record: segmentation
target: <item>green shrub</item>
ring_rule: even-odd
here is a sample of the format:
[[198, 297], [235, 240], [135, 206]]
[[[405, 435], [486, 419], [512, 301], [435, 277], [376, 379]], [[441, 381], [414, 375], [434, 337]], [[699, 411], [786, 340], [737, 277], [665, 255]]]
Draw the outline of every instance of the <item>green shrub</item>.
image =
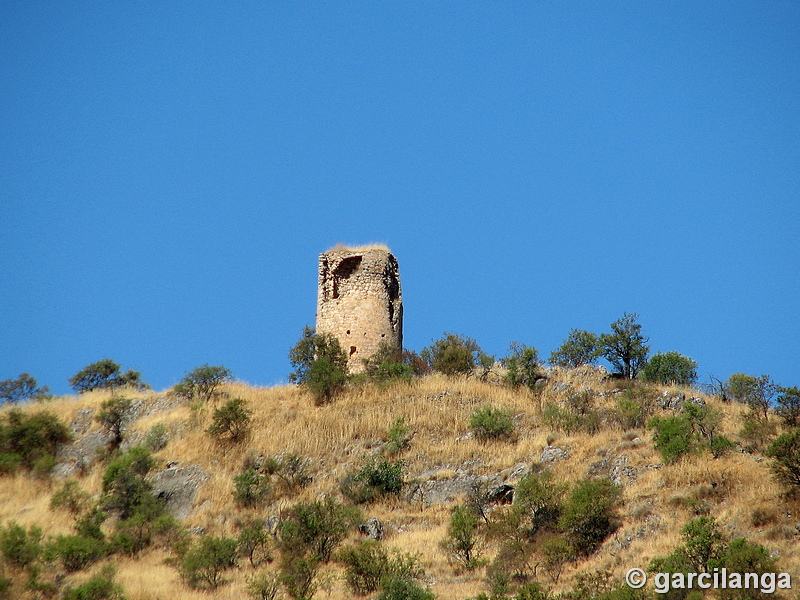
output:
[[173, 389], [174, 394], [187, 400], [202, 403], [206, 403], [222, 395], [221, 386], [227, 382], [232, 381], [233, 377], [232, 372], [223, 366], [212, 366], [205, 364], [188, 373]]
[[42, 479], [48, 477], [57, 463], [55, 456], [51, 454], [44, 454], [35, 460], [31, 466], [31, 473], [34, 477]]
[[423, 587], [414, 580], [402, 577], [393, 577], [383, 583], [381, 592], [376, 600], [435, 600], [435, 595], [429, 590]]
[[76, 520], [75, 527], [76, 533], [80, 536], [104, 541], [105, 537], [101, 527], [107, 518], [107, 514], [98, 507], [94, 507], [93, 509], [87, 512], [82, 516]]
[[368, 359], [364, 361], [365, 369], [367, 376], [374, 381], [381, 383], [397, 381], [409, 381], [414, 375], [414, 368], [408, 361], [402, 350], [396, 346], [386, 342], [382, 342], [376, 352]]
[[320, 563], [318, 557], [304, 555], [286, 554], [281, 557], [279, 568], [279, 578], [289, 596], [296, 600], [311, 600], [316, 590], [316, 578]]
[[478, 362], [481, 351], [475, 340], [452, 333], [445, 333], [443, 337], [433, 341], [432, 345], [422, 350], [421, 357], [428, 362], [432, 370], [448, 375], [467, 375], [472, 373]]
[[209, 434], [218, 438], [226, 437], [234, 442], [241, 441], [249, 432], [252, 411], [246, 409], [246, 401], [241, 398], [235, 398], [230, 400], [223, 406], [215, 410], [212, 425], [206, 430]]
[[346, 537], [349, 531], [360, 518], [360, 511], [327, 497], [323, 500], [295, 505], [280, 523], [278, 530], [278, 541], [282, 554], [303, 555], [309, 554], [319, 561], [328, 562], [336, 549]]
[[115, 570], [112, 565], [107, 565], [96, 575], [84, 583], [67, 591], [63, 600], [124, 600], [125, 596], [121, 586], [114, 583]]
[[0, 551], [8, 563], [20, 567], [27, 567], [40, 557], [42, 550], [42, 530], [38, 527], [32, 526], [27, 530], [12, 520], [6, 527], [0, 527]]
[[555, 481], [551, 472], [547, 471], [536, 473], [530, 473], [522, 477], [518, 483], [514, 492], [513, 509], [519, 515], [521, 526], [527, 528], [526, 535], [533, 536], [542, 529], [553, 529], [557, 523], [563, 508], [563, 498], [566, 492], [566, 486]]
[[266, 521], [263, 519], [254, 519], [244, 523], [240, 530], [237, 545], [239, 556], [247, 557], [252, 567], [256, 567], [266, 560], [271, 560], [270, 553], [270, 543], [271, 537], [266, 528]]
[[162, 501], [151, 496], [149, 500], [139, 507], [135, 513], [130, 518], [117, 522], [111, 541], [112, 546], [115, 552], [132, 556], [159, 540], [166, 544], [176, 537], [179, 527], [177, 520], [170, 515], [164, 513]]
[[536, 348], [515, 342], [511, 342], [509, 349], [510, 354], [500, 361], [507, 368], [507, 372], [505, 376], [505, 383], [514, 388], [522, 386], [533, 389], [537, 381], [544, 378]]
[[776, 423], [768, 419], [763, 418], [761, 414], [752, 409], [742, 414], [742, 426], [739, 432], [739, 436], [745, 443], [745, 449], [751, 452], [762, 451], [772, 441], [776, 434], [777, 430]]
[[618, 528], [619, 524], [616, 515], [616, 510], [621, 498], [622, 487], [606, 479], [587, 478], [577, 481], [559, 518], [559, 526], [564, 531], [571, 546], [577, 554], [587, 556], [596, 550], [605, 539]]
[[641, 370], [640, 376], [642, 380], [667, 385], [691, 385], [697, 381], [697, 363], [690, 358], [673, 351], [664, 353], [657, 353], [650, 358]]
[[249, 468], [234, 477], [234, 485], [233, 494], [236, 504], [242, 507], [255, 507], [265, 502], [269, 497], [271, 489], [269, 477], [253, 468]]
[[277, 477], [277, 478], [287, 492], [291, 494], [308, 485], [313, 479], [308, 470], [309, 461], [294, 453], [290, 453], [266, 459], [263, 463], [262, 470], [269, 475]]
[[401, 453], [409, 448], [413, 433], [406, 423], [405, 417], [400, 417], [394, 421], [387, 433], [386, 453], [392, 456]]
[[796, 428], [782, 434], [771, 443], [767, 451], [767, 455], [773, 459], [772, 468], [774, 473], [779, 481], [791, 489], [800, 490], [800, 429]]
[[36, 380], [27, 373], [22, 373], [16, 380], [8, 379], [10, 380], [0, 381], [0, 405], [6, 403], [19, 403], [34, 398], [45, 398], [49, 391], [47, 387], [38, 388]]
[[543, 408], [542, 415], [543, 422], [552, 430], [562, 432], [568, 435], [577, 432], [580, 428], [580, 419], [575, 414], [553, 402], [546, 402]]
[[709, 448], [714, 458], [719, 458], [730, 452], [736, 447], [734, 443], [724, 435], [713, 435], [709, 440]]
[[65, 569], [69, 572], [80, 570], [99, 560], [108, 554], [108, 547], [106, 543], [95, 538], [85, 537], [78, 535], [60, 535], [54, 541], [52, 547], [52, 551], [61, 561]]
[[140, 373], [132, 370], [122, 373], [120, 365], [109, 359], [104, 359], [86, 367], [69, 379], [69, 383], [76, 392], [81, 393], [98, 389], [111, 389], [123, 387], [130, 387], [140, 390], [149, 389], [149, 385], [142, 381]]
[[169, 440], [169, 433], [166, 425], [162, 423], [158, 423], [149, 429], [146, 435], [144, 446], [151, 452], [157, 452], [163, 449], [167, 444]]
[[189, 587], [215, 589], [223, 583], [222, 574], [236, 565], [237, 543], [235, 539], [224, 537], [203, 536], [185, 552], [180, 561], [180, 572]]
[[22, 464], [22, 458], [19, 454], [13, 453], [0, 453], [0, 475], [9, 475], [15, 473]]
[[480, 563], [481, 546], [478, 534], [478, 519], [474, 512], [463, 506], [457, 505], [452, 507], [447, 537], [442, 541], [441, 546], [450, 558], [467, 570], [474, 570]]
[[152, 486], [145, 477], [156, 463], [148, 450], [141, 446], [137, 446], [130, 449], [124, 454], [113, 460], [106, 469], [102, 481], [104, 494], [102, 502], [105, 509], [117, 511], [121, 520], [129, 519], [142, 504], [154, 502], [151, 493]]
[[514, 441], [514, 424], [512, 420], [511, 415], [508, 411], [490, 406], [485, 406], [478, 409], [471, 415], [470, 422], [470, 428], [477, 439], [482, 442], [499, 440]]
[[[731, 573], [756, 573], [761, 581], [761, 575], [767, 573], [774, 573], [778, 572], [776, 559], [770, 557], [768, 550], [759, 544], [750, 542], [743, 538], [736, 538], [729, 543], [721, 560], [722, 565]], [[718, 591], [718, 597], [722, 600], [754, 600], [762, 598], [769, 598], [771, 594], [763, 593], [758, 589], [736, 588], [726, 588]]]
[[656, 448], [660, 451], [663, 461], [668, 464], [676, 462], [683, 456], [690, 453], [694, 450], [694, 440], [691, 422], [685, 416], [672, 416], [664, 418], [656, 416], [647, 423], [648, 428], [655, 429], [655, 436]]
[[87, 506], [91, 497], [89, 493], [81, 487], [79, 483], [73, 479], [68, 479], [58, 491], [53, 494], [50, 504], [50, 508], [54, 510], [59, 509], [64, 509], [74, 515], [80, 514]]
[[567, 541], [561, 537], [553, 537], [544, 542], [540, 551], [543, 558], [543, 567], [546, 573], [554, 583], [557, 583], [563, 570], [564, 566], [574, 555], [574, 551]]
[[338, 560], [345, 565], [346, 580], [351, 590], [358, 594], [365, 595], [386, 585], [390, 580], [398, 578], [408, 580], [419, 578], [423, 572], [419, 566], [417, 557], [410, 554], [404, 554], [395, 549], [390, 556], [377, 542], [370, 540], [339, 552]]
[[355, 594], [363, 596], [378, 590], [382, 579], [390, 572], [390, 559], [388, 554], [377, 541], [366, 541], [344, 549], [337, 553], [336, 560], [345, 566], [345, 580], [349, 589]]
[[280, 586], [280, 578], [277, 574], [269, 572], [265, 572], [250, 576], [245, 578], [247, 586], [246, 588], [249, 595], [255, 600], [273, 600], [278, 597]]
[[652, 414], [655, 406], [652, 390], [648, 388], [640, 388], [638, 387], [628, 388], [617, 401], [615, 417], [617, 421], [624, 431], [643, 428]]
[[390, 462], [385, 460], [379, 462], [371, 461], [366, 463], [358, 473], [347, 476], [341, 484], [341, 491], [346, 497], [357, 504], [371, 502], [387, 495], [399, 495], [404, 484], [404, 473], [405, 463], [401, 460]]
[[778, 405], [775, 412], [783, 419], [785, 425], [789, 427], [797, 427], [800, 423], [800, 388], [796, 387], [781, 388], [781, 392], [776, 401]]
[[337, 338], [331, 334], [315, 334], [313, 329], [305, 327], [301, 338], [290, 352], [289, 357], [291, 363], [295, 370], [290, 374], [289, 379], [294, 383], [306, 385], [312, 393], [317, 404], [329, 402], [344, 389], [348, 378], [347, 356], [341, 347]]
[[594, 334], [584, 330], [573, 329], [560, 348], [552, 352], [548, 360], [551, 365], [567, 368], [575, 368], [585, 364], [595, 364], [601, 353], [598, 337]]
[[11, 592], [13, 584], [13, 580], [11, 578], [0, 575], [0, 600], [10, 600], [11, 596]]
[[13, 409], [5, 414], [6, 424], [0, 423], [0, 473], [12, 474], [21, 465], [39, 475], [47, 475], [55, 464], [55, 456], [59, 446], [72, 440], [68, 428], [53, 414], [47, 411], [29, 414], [18, 409]]
[[763, 375], [759, 377], [750, 376], [743, 373], [737, 373], [730, 376], [725, 385], [725, 394], [735, 401], [747, 404], [755, 415], [766, 420], [772, 403], [781, 388], [775, 384], [769, 375]]
[[114, 450], [119, 447], [123, 440], [123, 436], [125, 425], [128, 420], [132, 403], [132, 399], [116, 396], [101, 403], [101, 409], [95, 418], [112, 436], [111, 446]]

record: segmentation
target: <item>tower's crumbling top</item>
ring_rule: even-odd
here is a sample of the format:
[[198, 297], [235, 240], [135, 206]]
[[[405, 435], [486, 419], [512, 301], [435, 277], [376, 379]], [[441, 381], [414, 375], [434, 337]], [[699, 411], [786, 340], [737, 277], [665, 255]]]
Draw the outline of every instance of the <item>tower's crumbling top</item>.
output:
[[329, 333], [336, 336], [349, 358], [348, 366], [352, 372], [364, 371], [364, 361], [374, 354], [383, 342], [402, 348], [402, 301], [397, 260], [385, 245], [372, 244], [367, 246], [349, 247], [338, 245], [319, 256], [319, 270], [317, 314], [317, 333]]

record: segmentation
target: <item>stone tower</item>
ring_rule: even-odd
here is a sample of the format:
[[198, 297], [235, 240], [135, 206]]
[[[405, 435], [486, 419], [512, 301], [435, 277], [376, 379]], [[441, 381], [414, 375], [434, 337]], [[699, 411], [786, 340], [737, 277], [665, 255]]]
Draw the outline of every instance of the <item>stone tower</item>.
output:
[[402, 299], [397, 260], [386, 246], [371, 246], [352, 248], [337, 246], [319, 256], [318, 295], [316, 322], [316, 332], [333, 334], [349, 357], [348, 368], [355, 373], [364, 371], [363, 361], [371, 356], [384, 341], [402, 348]]

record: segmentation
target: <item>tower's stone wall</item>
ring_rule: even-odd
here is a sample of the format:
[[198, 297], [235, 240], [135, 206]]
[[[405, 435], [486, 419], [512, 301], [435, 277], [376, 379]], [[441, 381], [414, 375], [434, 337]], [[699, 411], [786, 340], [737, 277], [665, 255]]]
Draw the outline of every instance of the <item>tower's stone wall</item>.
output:
[[316, 333], [329, 333], [334, 335], [349, 358], [348, 366], [351, 372], [363, 372], [364, 366], [363, 361], [371, 356], [384, 341], [402, 348], [402, 299], [397, 260], [386, 247], [375, 247], [362, 248], [337, 247], [319, 256], [318, 298], [316, 321]]

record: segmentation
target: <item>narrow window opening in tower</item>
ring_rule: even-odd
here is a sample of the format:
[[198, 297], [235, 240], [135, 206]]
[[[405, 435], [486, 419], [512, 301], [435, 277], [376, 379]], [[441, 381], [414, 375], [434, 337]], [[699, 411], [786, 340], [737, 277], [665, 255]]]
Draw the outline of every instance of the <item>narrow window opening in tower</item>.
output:
[[351, 346], [350, 349], [350, 356], [352, 357], [357, 351], [357, 350], [356, 346]]

